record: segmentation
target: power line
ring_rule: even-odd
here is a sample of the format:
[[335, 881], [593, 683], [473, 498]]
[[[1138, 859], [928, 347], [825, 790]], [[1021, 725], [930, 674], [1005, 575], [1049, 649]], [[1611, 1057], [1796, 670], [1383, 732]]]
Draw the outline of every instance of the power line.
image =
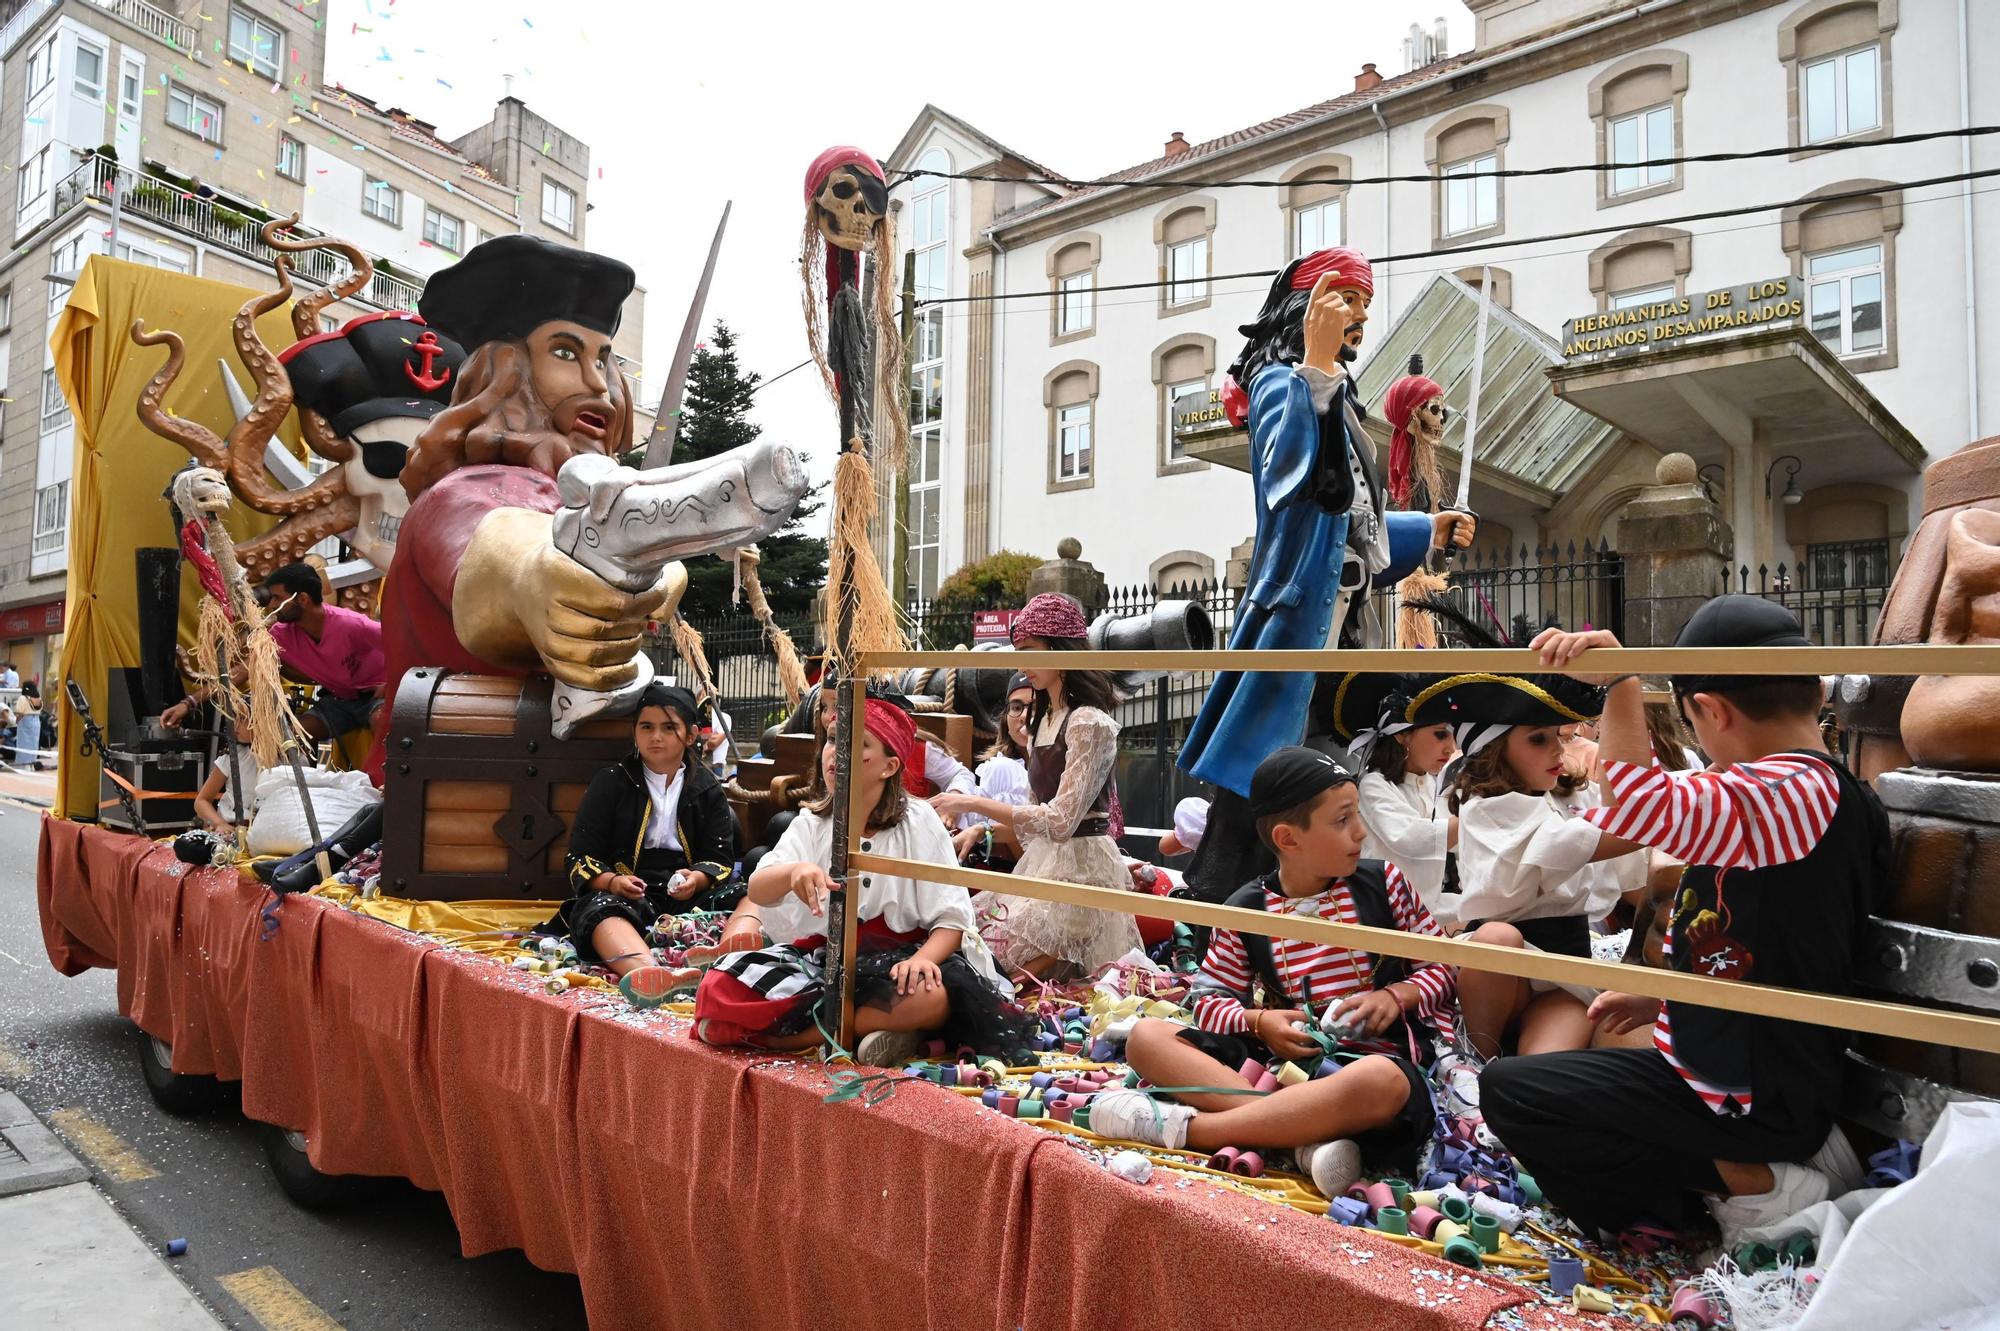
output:
[[751, 389], [750, 397], [791, 374], [813, 363], [812, 359], [808, 358], [773, 377], [762, 381]]
[[[1809, 145], [1788, 145], [1763, 149], [1661, 157], [1635, 161], [1599, 162], [1537, 168], [1514, 168], [1452, 172], [1450, 180], [1497, 179], [1562, 175], [1583, 172], [1604, 172], [1686, 164], [1753, 160], [1794, 155], [1804, 150], [1829, 153], [1918, 143], [1947, 138], [1968, 138], [2000, 133], [2000, 126], [1983, 125]], [[1440, 172], [1358, 177], [1301, 176], [1286, 180], [1258, 179], [1247, 180], [1133, 179], [1114, 177], [1080, 180], [1054, 176], [1021, 176], [986, 173], [954, 173], [917, 168], [899, 172], [892, 186], [921, 177], [978, 181], [1053, 185], [1071, 189], [1120, 189], [1275, 188], [1310, 185], [1373, 185], [1397, 183], [1434, 183], [1445, 178]]]
[[[1789, 199], [1646, 220], [1643, 225], [1654, 226], [1721, 219], [1807, 204], [1814, 206], [1854, 199], [1877, 197], [1883, 193], [2000, 176], [1999, 167], [1816, 195], [1808, 199]], [[1632, 229], [1631, 219], [1619, 223], [1512, 239], [1499, 239], [1370, 258], [1371, 267], [1463, 254], [1479, 253], [1622, 232]], [[918, 302], [918, 308], [940, 305], [1033, 298], [1053, 298], [1061, 293], [1052, 288], [977, 296], [946, 296]], [[1190, 279], [1164, 279], [1096, 287], [1097, 292], [1153, 289], [1191, 285]], [[1283, 269], [1269, 269], [1214, 275], [1202, 280], [1209, 282], [1274, 277]]]

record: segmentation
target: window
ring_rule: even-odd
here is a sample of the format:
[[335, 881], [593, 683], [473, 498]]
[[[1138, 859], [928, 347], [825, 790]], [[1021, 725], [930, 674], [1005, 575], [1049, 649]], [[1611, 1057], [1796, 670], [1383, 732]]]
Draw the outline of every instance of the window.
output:
[[154, 250], [142, 246], [135, 248], [130, 242], [121, 241], [117, 244], [114, 257], [143, 265], [184, 273], [189, 271], [188, 260], [184, 255], [165, 249]]
[[1802, 77], [1804, 140], [1809, 143], [1828, 141], [1880, 128], [1882, 124], [1880, 93], [1880, 55], [1878, 47], [1869, 47], [1804, 65]]
[[333, 333], [338, 332], [343, 322], [338, 316], [330, 314], [321, 314], [320, 319], [320, 328], [322, 333]]
[[[915, 288], [918, 299], [936, 299], [948, 294], [949, 181], [935, 176], [918, 175], [913, 182], [913, 194], [910, 206], [910, 248], [915, 254]], [[918, 170], [949, 171], [949, 163], [941, 151], [932, 148], [918, 162]]]
[[1883, 539], [1811, 543], [1806, 548], [1811, 588], [1830, 589], [1887, 587], [1890, 580], [1890, 557], [1889, 540]]
[[1170, 246], [1168, 252], [1168, 278], [1173, 285], [1168, 288], [1167, 305], [1177, 307], [1204, 301], [1208, 298], [1209, 244], [1205, 236]]
[[1215, 369], [1215, 339], [1204, 334], [1178, 334], [1157, 348], [1152, 354], [1152, 380], [1156, 387], [1157, 435], [1156, 472], [1162, 476], [1203, 469], [1206, 463], [1187, 454], [1188, 430], [1177, 428], [1177, 416], [1195, 417], [1188, 423], [1196, 436], [1212, 429], [1211, 406], [1220, 412], [1210, 385]]
[[45, 146], [23, 163], [19, 170], [17, 203], [24, 212], [47, 191], [51, 149]]
[[24, 99], [31, 100], [53, 82], [55, 76], [56, 40], [52, 35], [29, 53], [24, 86]]
[[1807, 258], [1808, 314], [1811, 330], [1832, 352], [1843, 357], [1876, 353], [1883, 349], [1885, 337], [1883, 245], [1871, 244], [1811, 256]]
[[1096, 306], [1095, 297], [1096, 268], [1100, 255], [1100, 238], [1094, 233], [1071, 233], [1054, 243], [1048, 255], [1047, 266], [1054, 296], [1051, 305], [1051, 342], [1087, 337], [1094, 331]]
[[1343, 200], [1334, 199], [1293, 211], [1294, 221], [1292, 254], [1294, 258], [1341, 244]]
[[[75, 277], [83, 264], [83, 239], [80, 233], [51, 249], [48, 272], [52, 275], [60, 274]], [[49, 283], [47, 314], [52, 321], [67, 303], [72, 287], [62, 283]]]
[[364, 213], [392, 226], [400, 226], [402, 192], [387, 181], [367, 176], [364, 183], [362, 199], [362, 209]]
[[[1671, 106], [1659, 106], [1611, 122], [1611, 162], [1619, 166], [1611, 173], [1613, 194], [1624, 194], [1670, 182], [1675, 178], [1676, 165], [1656, 160], [1675, 156], [1674, 113]], [[1653, 165], [1627, 165], [1652, 161]]]
[[1496, 225], [1498, 220], [1498, 180], [1490, 175], [1474, 175], [1498, 170], [1498, 157], [1489, 155], [1454, 164], [1445, 169], [1445, 235], [1454, 235], [1480, 230]]
[[1168, 385], [1166, 389], [1169, 439], [1166, 454], [1168, 462], [1188, 461], [1182, 441], [1175, 435], [1174, 422], [1177, 414], [1188, 407], [1197, 406], [1209, 396], [1209, 386], [1204, 378]]
[[11, 285], [0, 289], [0, 332], [10, 328], [12, 320], [12, 292]]
[[1094, 440], [1094, 410], [1098, 387], [1098, 369], [1092, 362], [1075, 360], [1058, 365], [1044, 380], [1044, 398], [1049, 420], [1047, 488], [1050, 493], [1089, 488], [1093, 483], [1095, 459]]
[[231, 63], [243, 65], [267, 79], [276, 79], [281, 65], [283, 35], [279, 28], [255, 14], [241, 7], [232, 5], [229, 19], [228, 57]]
[[37, 491], [35, 507], [36, 514], [32, 548], [32, 556], [39, 557], [61, 554], [65, 547], [68, 510], [68, 493], [69, 481], [66, 479]]
[[75, 71], [73, 86], [76, 94], [100, 102], [105, 98], [105, 84], [106, 54], [102, 49], [79, 40], [76, 46]]
[[205, 141], [220, 144], [223, 136], [223, 109], [220, 104], [188, 89], [176, 85], [169, 88], [167, 111], [167, 124], [188, 132]]
[[1616, 293], [1610, 297], [1610, 309], [1624, 309], [1675, 300], [1678, 293], [1672, 283], [1663, 285]]
[[1797, 151], [1812, 151], [1814, 146], [1852, 137], [1893, 134], [1893, 37], [1904, 5], [1895, 0], [1800, 0], [1778, 24], [1778, 58], [1786, 67], [1788, 87], [1788, 123], [1791, 146]]
[[1059, 278], [1058, 334], [1065, 335], [1088, 331], [1094, 325], [1094, 270]]
[[120, 119], [136, 121], [141, 113], [143, 89], [143, 70], [141, 65], [127, 59], [122, 64], [120, 82], [119, 105]]
[[1059, 456], [1057, 477], [1059, 481], [1088, 480], [1091, 474], [1092, 458], [1091, 426], [1092, 406], [1089, 402], [1062, 407], [1058, 413]]
[[70, 423], [71, 415], [70, 407], [58, 381], [56, 369], [51, 367], [44, 370], [42, 389], [41, 433], [48, 434]]
[[280, 175], [295, 181], [302, 181], [304, 174], [304, 147], [300, 140], [288, 134], [281, 134], [279, 138], [277, 159], [274, 167]]
[[1588, 262], [1589, 285], [1600, 312], [1675, 299], [1683, 293], [1692, 264], [1693, 235], [1687, 231], [1668, 227], [1643, 227], [1621, 233], [1591, 252]]
[[433, 207], [425, 208], [424, 239], [433, 245], [454, 253], [460, 252], [462, 225], [460, 220]]
[[576, 197], [573, 191], [560, 184], [545, 178], [542, 184], [542, 215], [543, 221], [573, 235], [575, 234]]

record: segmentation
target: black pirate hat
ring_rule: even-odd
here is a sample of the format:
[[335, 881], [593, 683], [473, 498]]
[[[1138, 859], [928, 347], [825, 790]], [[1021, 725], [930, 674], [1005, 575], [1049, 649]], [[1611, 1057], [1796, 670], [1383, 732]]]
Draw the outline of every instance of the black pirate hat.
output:
[[1348, 672], [1335, 683], [1329, 705], [1333, 735], [1349, 748], [1356, 761], [1365, 765], [1371, 748], [1378, 739], [1422, 726], [1449, 724], [1454, 720], [1448, 695], [1431, 691], [1443, 675]]
[[[1461, 749], [1468, 757], [1515, 726], [1560, 726], [1593, 720], [1601, 714], [1606, 690], [1557, 673], [1518, 675], [1469, 672], [1435, 677], [1413, 695], [1406, 713], [1415, 724], [1449, 723], [1454, 727]], [[1514, 648], [1522, 645], [1478, 623], [1445, 598], [1431, 597], [1409, 602], [1439, 618], [1444, 626], [1474, 648]]]
[[495, 237], [476, 246], [457, 263], [429, 277], [418, 307], [427, 322], [473, 350], [492, 341], [519, 340], [547, 321], [568, 320], [608, 335], [618, 329], [622, 305], [637, 283], [633, 268], [620, 261], [523, 234]]
[[438, 334], [420, 318], [404, 311], [360, 316], [337, 330], [298, 341], [278, 355], [289, 377], [297, 404], [325, 416], [335, 433], [345, 436], [366, 423], [389, 417], [429, 418], [449, 404], [465, 354], [458, 342]]

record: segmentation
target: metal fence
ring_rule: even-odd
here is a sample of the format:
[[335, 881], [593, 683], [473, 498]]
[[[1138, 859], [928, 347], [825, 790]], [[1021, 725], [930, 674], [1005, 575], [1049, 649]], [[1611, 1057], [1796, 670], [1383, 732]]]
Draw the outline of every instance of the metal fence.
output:
[[[1725, 571], [1721, 579], [1721, 592], [1754, 594], [1780, 602], [1799, 616], [1806, 636], [1818, 646], [1863, 645], [1870, 643], [1887, 594], [1890, 571], [1885, 557], [1876, 560], [1870, 552], [1858, 559], [1842, 560], [1821, 557], [1821, 547], [1813, 547], [1813, 557], [1793, 567], [1780, 562], [1774, 570], [1761, 564], [1754, 572], [1741, 564], [1733, 575]], [[1867, 547], [1875, 543], [1850, 543]]]
[[[703, 639], [705, 653], [731, 724], [731, 738], [739, 753], [756, 753], [764, 730], [782, 721], [789, 711], [778, 674], [776, 657], [765, 641], [762, 626], [746, 611], [688, 620]], [[650, 645], [657, 670], [688, 685], [695, 676], [681, 664], [670, 637], [663, 634]], [[777, 621], [791, 635], [802, 654], [812, 651], [814, 627], [809, 615]]]

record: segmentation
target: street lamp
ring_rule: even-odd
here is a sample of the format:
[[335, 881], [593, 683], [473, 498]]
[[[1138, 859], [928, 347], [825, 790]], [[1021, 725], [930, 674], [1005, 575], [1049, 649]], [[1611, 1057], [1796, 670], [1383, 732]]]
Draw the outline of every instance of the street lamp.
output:
[[1765, 478], [1765, 493], [1768, 501], [1772, 496], [1772, 475], [1780, 464], [1787, 464], [1787, 483], [1780, 497], [1786, 505], [1796, 505], [1802, 502], [1804, 495], [1797, 485], [1796, 478], [1802, 467], [1802, 461], [1795, 455], [1781, 455], [1772, 461]]
[[1719, 463], [1709, 463], [1698, 468], [1697, 477], [1707, 499], [1713, 502], [1716, 497], [1717, 490], [1723, 482], [1725, 468]]

